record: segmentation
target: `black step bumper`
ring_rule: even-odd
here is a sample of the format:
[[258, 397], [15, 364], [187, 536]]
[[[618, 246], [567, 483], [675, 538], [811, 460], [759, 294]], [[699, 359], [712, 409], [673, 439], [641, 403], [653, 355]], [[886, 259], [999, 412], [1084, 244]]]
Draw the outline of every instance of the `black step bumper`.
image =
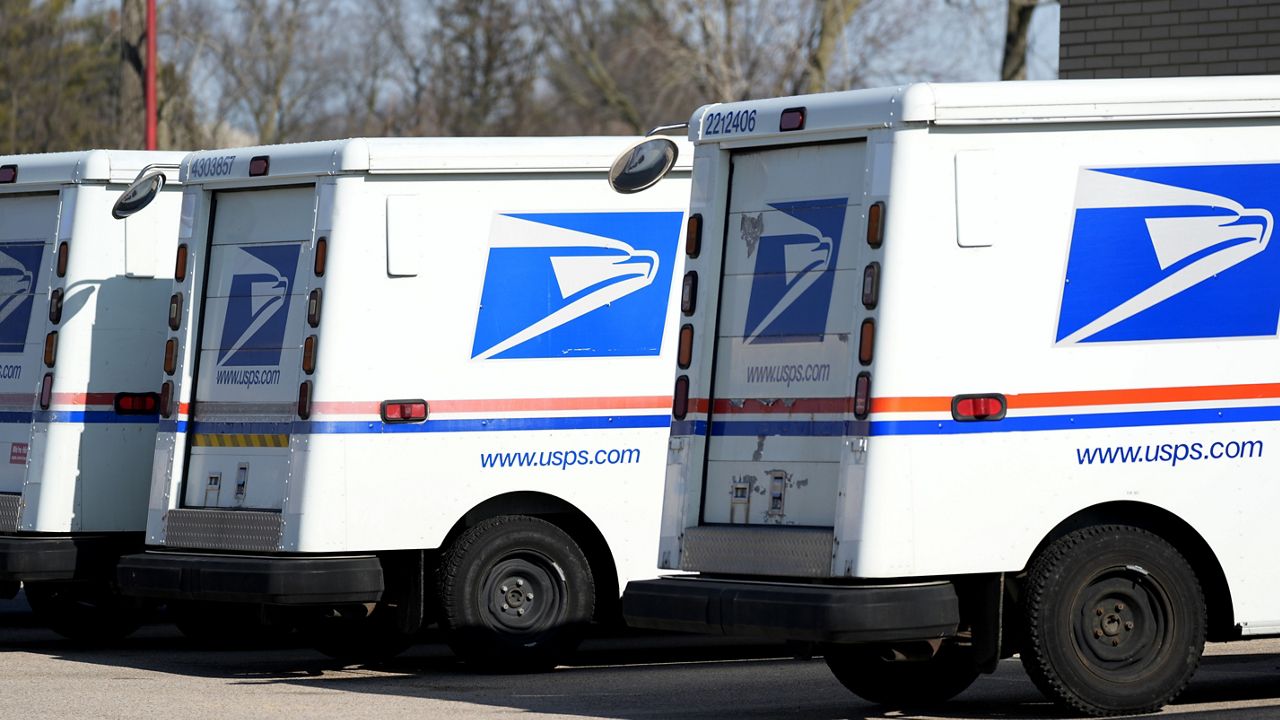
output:
[[144, 542], [142, 533], [113, 533], [107, 534], [35, 535], [0, 535], [0, 582], [30, 582], [72, 580], [110, 580], [114, 578], [116, 564], [121, 555], [141, 549]]
[[953, 584], [944, 581], [874, 586], [839, 586], [704, 579], [697, 577], [674, 577], [628, 583], [622, 600], [627, 624], [641, 628], [798, 641], [842, 643], [889, 642], [939, 638], [955, 635], [959, 622], [958, 598]]
[[384, 587], [381, 564], [377, 556], [229, 556], [161, 551], [151, 551], [122, 557], [118, 569], [118, 582], [123, 593], [139, 597], [280, 605], [319, 605], [375, 602], [381, 598]]

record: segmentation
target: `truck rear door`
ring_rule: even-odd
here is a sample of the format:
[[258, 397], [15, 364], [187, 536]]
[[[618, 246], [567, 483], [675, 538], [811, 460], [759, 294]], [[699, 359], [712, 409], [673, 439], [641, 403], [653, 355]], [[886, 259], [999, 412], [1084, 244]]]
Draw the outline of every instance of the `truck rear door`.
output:
[[866, 258], [862, 241], [866, 143], [851, 142], [740, 152], [733, 154], [710, 406], [703, 494], [703, 524], [772, 525], [830, 528], [834, 521], [843, 436], [859, 434], [852, 425], [851, 398], [858, 368], [857, 349], [861, 306], [857, 295]]
[[57, 192], [0, 196], [0, 495], [0, 530], [16, 522], [19, 498], [26, 480], [27, 458], [32, 438], [32, 415], [41, 383], [41, 355], [45, 336], [49, 263], [58, 223], [60, 201]]
[[283, 507], [290, 460], [289, 443], [292, 423], [297, 419], [297, 401], [308, 274], [300, 272], [315, 225], [315, 187], [311, 185], [272, 189], [215, 193], [212, 206], [207, 271], [197, 345], [193, 397], [183, 495], [183, 507], [233, 508], [279, 510]]

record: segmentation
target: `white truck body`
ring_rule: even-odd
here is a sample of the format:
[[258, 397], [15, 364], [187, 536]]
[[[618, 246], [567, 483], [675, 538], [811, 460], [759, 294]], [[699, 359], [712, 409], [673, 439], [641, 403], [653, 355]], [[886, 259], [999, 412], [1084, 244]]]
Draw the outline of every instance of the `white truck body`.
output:
[[[173, 398], [156, 445], [146, 540], [155, 552], [138, 562], [199, 565], [218, 552], [272, 554], [264, 562], [286, 574], [319, 554], [358, 555], [378, 570], [378, 553], [436, 551], [470, 524], [493, 513], [573, 514], [598, 541], [597, 590], [617, 596], [625, 579], [655, 576], [656, 533], [670, 414], [669, 387], [675, 340], [672, 330], [682, 259], [678, 251], [688, 190], [688, 159], [671, 187], [622, 202], [604, 183], [604, 172], [628, 139], [364, 139], [193, 153], [181, 168], [186, 190], [180, 243], [189, 250], [189, 273], [172, 288], [182, 299], [176, 368], [164, 377]], [[128, 591], [146, 595], [287, 605], [379, 600], [380, 588], [355, 589], [337, 574], [325, 592], [296, 594], [180, 586], [177, 573], [141, 569], [121, 575]], [[415, 402], [427, 418], [397, 423], [400, 406]], [[377, 583], [398, 584], [384, 561]], [[255, 177], [248, 172], [256, 157], [270, 170]]]
[[[688, 388], [688, 411], [673, 422], [660, 553], [662, 567], [702, 573], [699, 578], [641, 583], [626, 593], [627, 620], [639, 625], [845, 643], [951, 637], [972, 629], [979, 649], [995, 657], [1019, 651], [1013, 642], [987, 647], [975, 626], [1000, 620], [1000, 589], [982, 603], [966, 584], [1013, 586], [1058, 539], [1082, 528], [1125, 524], [1156, 535], [1188, 560], [1205, 597], [1210, 638], [1280, 634], [1280, 569], [1267, 559], [1280, 537], [1270, 509], [1280, 502], [1278, 405], [1280, 293], [1274, 280], [1280, 252], [1271, 238], [1280, 207], [1280, 84], [1275, 77], [909, 86], [706, 106], [692, 116], [690, 138], [696, 143], [691, 215], [703, 219], [701, 252], [686, 268], [699, 277], [688, 369], [677, 371]], [[929, 620], [889, 636], [793, 613], [789, 619], [729, 597], [744, 580], [771, 581], [782, 598], [788, 586], [924, 588]], [[1087, 712], [1127, 712], [1167, 701], [1100, 701], [1083, 691], [1062, 701]], [[857, 607], [859, 596], [835, 593], [822, 599]]]

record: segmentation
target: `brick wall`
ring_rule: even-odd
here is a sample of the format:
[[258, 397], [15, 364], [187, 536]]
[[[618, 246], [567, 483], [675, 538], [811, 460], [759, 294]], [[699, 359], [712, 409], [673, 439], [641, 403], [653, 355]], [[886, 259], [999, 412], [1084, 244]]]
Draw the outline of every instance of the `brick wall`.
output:
[[1060, 78], [1093, 78], [1190, 76], [1280, 73], [1280, 0], [1061, 0], [1059, 71]]

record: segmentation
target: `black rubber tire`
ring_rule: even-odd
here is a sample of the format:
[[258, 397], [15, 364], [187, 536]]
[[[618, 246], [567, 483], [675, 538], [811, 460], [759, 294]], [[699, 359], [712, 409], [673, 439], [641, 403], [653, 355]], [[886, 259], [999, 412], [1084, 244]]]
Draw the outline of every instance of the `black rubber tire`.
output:
[[117, 641], [135, 632], [145, 620], [147, 610], [139, 601], [119, 595], [114, 589], [105, 583], [57, 582], [38, 582], [23, 585], [27, 600], [38, 621], [64, 637], [78, 642], [100, 643]]
[[924, 660], [893, 660], [890, 649], [875, 645], [828, 646], [824, 650], [824, 658], [835, 677], [849, 690], [867, 701], [893, 708], [926, 708], [940, 704], [965, 691], [981, 673], [967, 649], [945, 643], [934, 656]]
[[509, 673], [537, 672], [552, 668], [577, 646], [593, 614], [595, 599], [594, 580], [586, 556], [570, 536], [554, 524], [535, 517], [512, 515], [486, 519], [461, 534], [442, 556], [437, 583], [445, 638], [454, 652], [472, 666], [485, 671]]
[[1082, 528], [1052, 542], [1035, 558], [1028, 573], [1024, 607], [1025, 640], [1020, 659], [1033, 681], [1045, 695], [1072, 712], [1096, 716], [1152, 712], [1172, 701], [1188, 684], [1200, 661], [1206, 633], [1206, 608], [1195, 571], [1171, 544], [1143, 529], [1119, 524]]
[[318, 618], [308, 623], [304, 630], [308, 642], [314, 649], [346, 665], [368, 665], [387, 661], [402, 653], [412, 645], [414, 636], [401, 631], [397, 623], [394, 609], [379, 604], [370, 614], [364, 606], [337, 608], [326, 617]]

